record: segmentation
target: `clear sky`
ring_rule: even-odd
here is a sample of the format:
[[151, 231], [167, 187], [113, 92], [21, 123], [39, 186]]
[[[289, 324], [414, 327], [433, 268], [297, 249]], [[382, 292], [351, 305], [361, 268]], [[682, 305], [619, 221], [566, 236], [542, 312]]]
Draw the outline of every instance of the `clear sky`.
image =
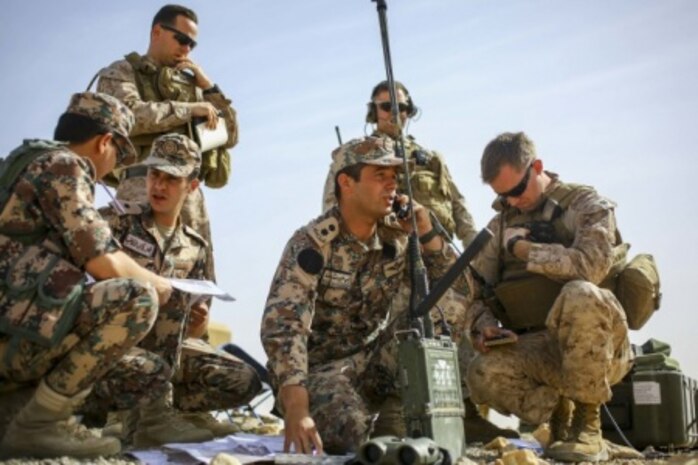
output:
[[[661, 310], [631, 340], [639, 344], [651, 336], [670, 342], [686, 373], [698, 378], [696, 347], [698, 268], [698, 215], [695, 177], [698, 173], [698, 2], [691, 0], [532, 0], [526, 1], [388, 0], [388, 17], [395, 76], [406, 84], [423, 115], [408, 128], [419, 142], [442, 153], [480, 228], [491, 218], [493, 194], [479, 179], [479, 160], [485, 144], [500, 132], [525, 130], [535, 142], [546, 168], [559, 173], [564, 180], [590, 184], [618, 203], [617, 216], [623, 237], [632, 244], [631, 252], [653, 252], [660, 266], [664, 297]], [[200, 15], [199, 46], [191, 55], [231, 99], [239, 114], [240, 144], [232, 151], [233, 169], [229, 186], [206, 192], [213, 230], [219, 282], [238, 302], [214, 304], [213, 319], [230, 325], [236, 341], [261, 360], [265, 359], [259, 340], [259, 324], [270, 282], [284, 246], [293, 231], [318, 215], [331, 151], [337, 144], [333, 127], [339, 125], [345, 140], [370, 132], [363, 122], [371, 87], [385, 77], [375, 4], [367, 0], [224, 0], [197, 0], [186, 3]], [[10, 0], [3, 3], [0, 33], [0, 152], [6, 154], [24, 138], [49, 137], [72, 92], [83, 91], [97, 70], [133, 51], [146, 52], [152, 16], [163, 3], [143, 0], [97, 1]]]

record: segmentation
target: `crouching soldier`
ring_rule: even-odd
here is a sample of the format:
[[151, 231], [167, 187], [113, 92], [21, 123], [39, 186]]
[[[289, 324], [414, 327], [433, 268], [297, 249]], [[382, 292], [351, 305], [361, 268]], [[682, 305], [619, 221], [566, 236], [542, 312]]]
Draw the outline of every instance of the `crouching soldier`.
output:
[[[162, 276], [178, 278], [204, 279], [206, 271], [206, 241], [190, 227], [181, 222], [181, 211], [188, 195], [198, 188], [201, 157], [197, 144], [185, 136], [173, 133], [161, 136], [154, 140], [150, 154], [142, 164], [147, 169], [146, 184], [148, 203], [141, 205], [126, 202], [121, 210], [115, 205], [102, 209], [102, 213], [108, 220], [113, 232], [133, 258], [144, 267]], [[177, 405], [186, 406], [188, 411], [199, 411], [210, 408], [231, 408], [249, 401], [261, 388], [261, 384], [253, 369], [241, 361], [229, 361], [201, 340], [196, 344], [197, 350], [192, 350], [190, 342], [177, 377], [177, 392], [182, 399], [176, 399]], [[168, 394], [139, 412], [141, 419], [136, 422], [133, 443], [139, 447], [157, 445], [167, 442], [198, 442], [235, 432], [233, 425], [220, 423], [208, 415], [179, 415], [173, 409], [172, 384], [168, 383]], [[195, 320], [188, 330], [200, 330], [208, 316], [208, 301], [192, 302], [189, 295], [176, 292], [174, 297], [162, 307], [152, 331], [140, 345], [162, 356], [172, 366], [178, 367], [190, 314]], [[144, 410], [160, 413], [157, 422], [143, 421]], [[128, 435], [131, 421], [122, 423], [122, 434]]]
[[[116, 99], [104, 94], [82, 93], [73, 96], [55, 131], [55, 139], [63, 142], [27, 140], [0, 163], [0, 367], [0, 384], [36, 388], [31, 398], [11, 420], [0, 443], [0, 457], [55, 457], [64, 455], [87, 458], [118, 453], [120, 448], [119, 440], [90, 435], [71, 419], [73, 410], [93, 392], [89, 399], [111, 408], [129, 408], [145, 396], [160, 396], [172, 370], [155, 354], [133, 348], [150, 330], [157, 314], [158, 304], [168, 300], [172, 288], [166, 280], [144, 269], [122, 251], [94, 205], [95, 182], [119, 164], [134, 163], [135, 151], [127, 136], [134, 122], [132, 113]], [[86, 272], [97, 281], [86, 284]], [[123, 379], [138, 380], [124, 385]]]

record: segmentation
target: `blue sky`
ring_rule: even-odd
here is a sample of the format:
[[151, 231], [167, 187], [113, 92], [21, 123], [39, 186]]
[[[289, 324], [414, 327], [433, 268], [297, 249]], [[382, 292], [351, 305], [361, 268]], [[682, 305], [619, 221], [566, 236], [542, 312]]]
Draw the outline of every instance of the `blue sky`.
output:
[[[500, 132], [524, 130], [534, 141], [547, 169], [560, 173], [564, 180], [590, 184], [618, 203], [617, 216], [624, 238], [633, 245], [631, 252], [652, 252], [657, 258], [663, 282], [663, 306], [646, 327], [630, 336], [638, 344], [651, 336], [669, 341], [687, 373], [698, 378], [698, 362], [694, 354], [698, 311], [693, 291], [698, 285], [698, 219], [695, 188], [698, 163], [695, 140], [698, 133], [698, 3], [690, 0], [542, 1], [388, 0], [388, 18], [395, 76], [406, 84], [423, 115], [408, 128], [419, 142], [442, 153], [480, 228], [490, 219], [493, 194], [479, 179], [479, 160], [485, 144]], [[319, 214], [323, 184], [336, 139], [333, 128], [339, 124], [344, 140], [364, 134], [364, 114], [372, 85], [385, 77], [375, 4], [367, 0], [226, 1], [200, 0], [186, 3], [200, 14], [199, 47], [191, 55], [233, 100], [241, 126], [240, 143], [234, 150], [232, 180], [225, 189], [205, 191], [213, 227], [219, 283], [238, 299], [236, 303], [215, 303], [213, 317], [231, 327], [236, 341], [264, 360], [257, 332], [269, 285], [283, 247], [293, 231]], [[0, 152], [7, 153], [27, 137], [49, 137], [72, 92], [83, 90], [97, 70], [132, 51], [146, 51], [150, 23], [161, 2], [128, 0], [116, 2], [11, 0], [3, 3], [0, 69]]]

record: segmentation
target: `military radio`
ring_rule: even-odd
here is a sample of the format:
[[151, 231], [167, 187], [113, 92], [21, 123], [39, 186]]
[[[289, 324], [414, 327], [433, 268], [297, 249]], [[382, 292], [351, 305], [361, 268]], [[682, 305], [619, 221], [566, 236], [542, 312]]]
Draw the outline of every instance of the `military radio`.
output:
[[465, 453], [465, 437], [463, 423], [464, 409], [456, 344], [447, 336], [434, 337], [433, 324], [428, 313], [461, 274], [470, 261], [493, 236], [489, 229], [482, 230], [448, 272], [438, 282], [433, 291], [429, 293], [426, 269], [422, 260], [417, 234], [416, 215], [412, 214], [412, 191], [408, 161], [405, 152], [404, 136], [400, 119], [396, 87], [392, 67], [386, 17], [386, 0], [371, 0], [376, 1], [390, 98], [392, 119], [401, 129], [395, 145], [396, 156], [402, 157], [406, 191], [409, 201], [404, 216], [412, 221], [412, 231], [409, 236], [407, 253], [409, 259], [411, 283], [409, 306], [411, 329], [398, 333], [399, 382], [401, 389], [403, 411], [408, 438], [401, 441], [393, 438], [377, 438], [364, 444], [360, 450], [359, 458], [365, 465], [394, 464], [415, 465], [439, 464], [450, 465]]

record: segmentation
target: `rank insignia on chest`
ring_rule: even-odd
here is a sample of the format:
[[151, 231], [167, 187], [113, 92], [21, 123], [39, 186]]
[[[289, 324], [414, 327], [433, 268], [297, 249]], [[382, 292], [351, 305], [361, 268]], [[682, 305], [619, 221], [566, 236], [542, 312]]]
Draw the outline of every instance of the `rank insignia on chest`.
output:
[[145, 240], [131, 234], [129, 234], [123, 242], [123, 246], [139, 254], [144, 256], [149, 257], [153, 256], [155, 249], [155, 245], [150, 243]]

